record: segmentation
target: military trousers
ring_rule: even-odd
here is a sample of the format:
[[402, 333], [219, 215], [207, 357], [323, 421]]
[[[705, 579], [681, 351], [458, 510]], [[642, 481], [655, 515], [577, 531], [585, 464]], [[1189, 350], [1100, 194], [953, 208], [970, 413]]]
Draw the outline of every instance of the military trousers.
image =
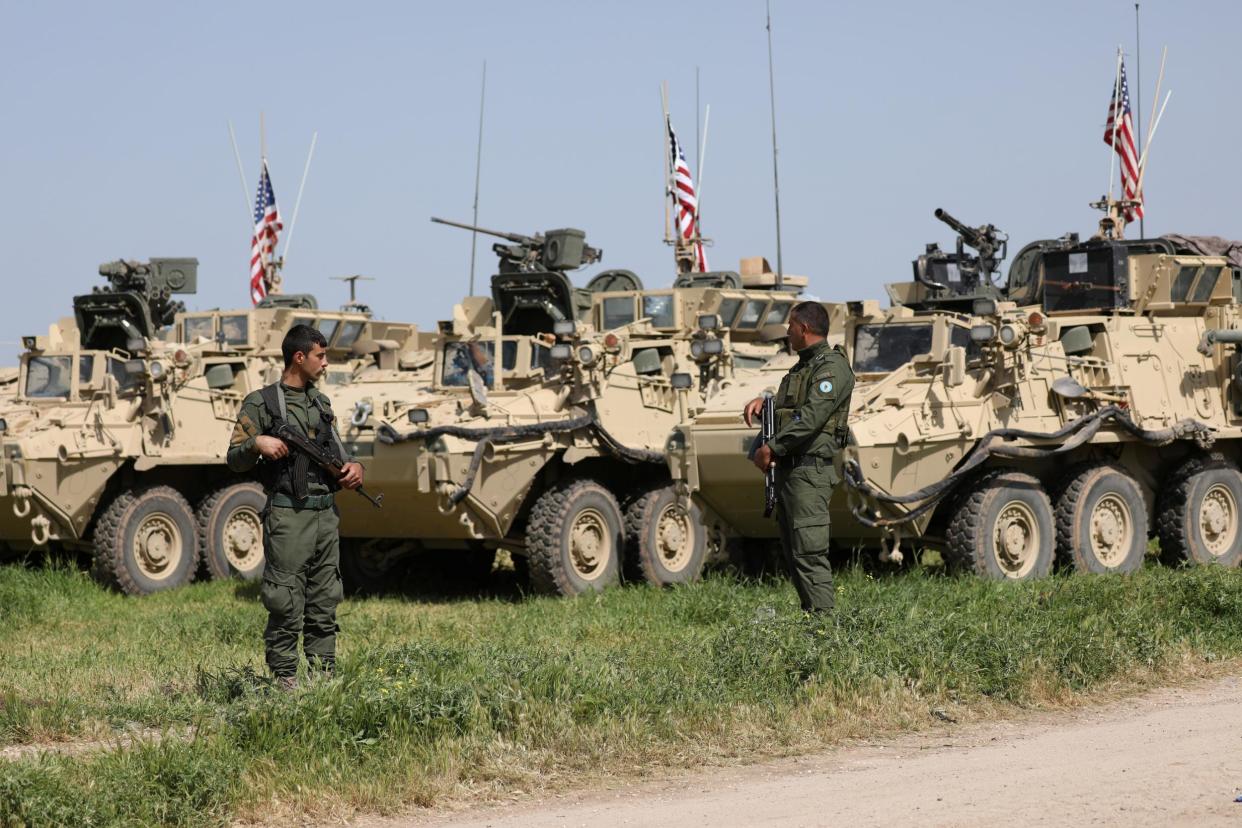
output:
[[271, 672], [279, 677], [296, 675], [299, 661], [298, 642], [302, 636], [305, 656], [312, 665], [330, 669], [334, 666], [337, 627], [336, 610], [343, 596], [339, 564], [339, 520], [335, 506], [320, 509], [272, 506], [264, 522], [265, 564], [261, 590], [262, 602], [269, 614], [264, 637], [266, 661]]
[[828, 504], [838, 479], [831, 460], [818, 459], [793, 466], [780, 459], [777, 471], [778, 502], [777, 513], [784, 562], [798, 594], [802, 608], [806, 611], [825, 611], [833, 609], [835, 594], [829, 558], [830, 524]]

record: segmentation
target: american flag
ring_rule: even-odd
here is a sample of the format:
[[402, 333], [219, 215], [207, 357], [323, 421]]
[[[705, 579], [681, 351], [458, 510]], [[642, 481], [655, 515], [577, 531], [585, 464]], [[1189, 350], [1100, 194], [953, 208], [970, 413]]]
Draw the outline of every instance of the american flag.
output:
[[1125, 217], [1128, 222], [1143, 217], [1142, 196], [1138, 189], [1140, 173], [1125, 70], [1123, 60], [1120, 66], [1119, 93], [1115, 86], [1110, 95], [1108, 115], [1103, 141], [1114, 148], [1120, 158], [1122, 186], [1124, 199], [1139, 202], [1136, 208], [1125, 210]]
[[[680, 144], [671, 125], [671, 118], [667, 122], [670, 145], [670, 157], [674, 174], [674, 187], [673, 196], [676, 206], [677, 226], [679, 235], [686, 240], [699, 239], [699, 219], [696, 194], [691, 173]], [[701, 241], [696, 240], [694, 244], [695, 262], [698, 272], [708, 272], [708, 267], [704, 247]]]
[[250, 290], [252, 302], [257, 305], [267, 294], [266, 286], [264, 282], [265, 264], [269, 261], [277, 243], [277, 237], [283, 227], [270, 179], [266, 161], [264, 158], [256, 199], [254, 214], [254, 231], [251, 244], [251, 269]]

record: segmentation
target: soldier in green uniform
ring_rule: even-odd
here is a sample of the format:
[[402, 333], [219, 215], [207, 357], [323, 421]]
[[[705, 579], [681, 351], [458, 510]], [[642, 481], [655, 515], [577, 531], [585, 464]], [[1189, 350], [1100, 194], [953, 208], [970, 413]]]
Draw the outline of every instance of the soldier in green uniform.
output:
[[[293, 689], [297, 684], [299, 635], [303, 638], [303, 649], [310, 666], [330, 675], [335, 668], [336, 608], [342, 597], [339, 557], [338, 517], [333, 493], [342, 487], [352, 489], [362, 485], [363, 467], [346, 453], [338, 435], [328, 399], [314, 387], [328, 365], [325, 336], [308, 325], [294, 325], [281, 343], [285, 366], [280, 381], [245, 397], [227, 454], [228, 467], [236, 472], [255, 471], [269, 498], [263, 516], [265, 564], [261, 592], [269, 617], [264, 636], [267, 663], [282, 689]], [[270, 432], [282, 420], [347, 461], [338, 479], [311, 462], [305, 453], [292, 448]]]
[[[774, 401], [776, 421], [773, 439], [756, 450], [752, 461], [764, 473], [773, 462], [777, 468], [778, 507], [777, 512], [784, 559], [800, 599], [802, 609], [809, 612], [829, 611], [833, 608], [834, 592], [828, 554], [830, 531], [828, 505], [834, 488], [840, 481], [832, 460], [845, 443], [854, 375], [842, 348], [827, 345], [829, 318], [822, 304], [802, 301], [791, 310], [788, 327], [789, 342], [800, 358], [783, 379]], [[748, 402], [742, 414], [748, 426], [762, 413], [763, 396]]]

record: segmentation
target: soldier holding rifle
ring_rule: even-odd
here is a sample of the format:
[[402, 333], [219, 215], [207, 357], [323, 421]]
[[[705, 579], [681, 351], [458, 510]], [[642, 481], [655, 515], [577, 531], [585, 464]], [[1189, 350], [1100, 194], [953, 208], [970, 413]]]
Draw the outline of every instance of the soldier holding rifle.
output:
[[254, 469], [269, 498], [263, 514], [265, 564], [261, 593], [269, 618], [264, 636], [267, 663], [282, 689], [292, 690], [297, 684], [299, 634], [304, 638], [303, 649], [311, 667], [330, 676], [335, 669], [336, 608], [342, 597], [339, 557], [338, 517], [333, 493], [341, 488], [361, 490], [363, 467], [347, 454], [336, 430], [329, 401], [314, 385], [327, 368], [326, 338], [311, 326], [298, 324], [290, 329], [281, 344], [285, 365], [281, 380], [245, 397], [227, 456], [228, 467], [237, 473]]
[[[828, 507], [833, 490], [840, 481], [832, 460], [844, 445], [854, 376], [843, 350], [826, 343], [830, 316], [821, 304], [802, 301], [791, 310], [788, 327], [789, 342], [800, 358], [783, 379], [771, 406], [775, 419], [772, 438], [753, 452], [753, 463], [766, 474], [775, 465], [777, 512], [783, 556], [805, 612], [827, 612], [833, 608], [834, 592], [828, 554], [830, 530]], [[765, 398], [760, 396], [746, 404], [743, 414], [747, 427], [763, 413]]]

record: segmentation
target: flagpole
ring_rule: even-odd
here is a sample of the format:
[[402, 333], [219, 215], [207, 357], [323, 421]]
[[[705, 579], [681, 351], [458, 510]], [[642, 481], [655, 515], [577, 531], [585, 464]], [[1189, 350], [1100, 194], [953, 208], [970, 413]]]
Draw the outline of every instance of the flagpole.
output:
[[[481, 169], [481, 158], [484, 118], [485, 93], [486, 89], [486, 60], [483, 64], [480, 103], [480, 109], [478, 135], [476, 150], [476, 174], [473, 207], [473, 225], [478, 226], [478, 215]], [[470, 272], [469, 295], [474, 296], [475, 273], [477, 244], [477, 230], [472, 230], [472, 244], [470, 264]]]
[[[1135, 131], [1137, 135], [1142, 135], [1141, 120], [1141, 48], [1140, 25], [1140, 3], [1135, 1], [1135, 41], [1136, 45], [1135, 60], [1136, 64]], [[1140, 214], [1140, 238], [1145, 238], [1145, 218]], [[1136, 190], [1136, 198], [1142, 200], [1141, 190]]]
[[1119, 45], [1117, 52], [1117, 58], [1114, 89], [1114, 96], [1112, 110], [1113, 127], [1112, 134], [1109, 144], [1109, 175], [1105, 202], [1112, 202], [1112, 186], [1114, 165], [1117, 153], [1115, 145], [1120, 119], [1118, 111], [1118, 104], [1120, 92], [1120, 82], [1122, 63], [1122, 51]]
[[282, 268], [286, 265], [298, 216], [303, 193], [317, 140], [317, 131], [314, 131], [300, 184], [290, 225], [289, 232], [286, 237], [283, 256], [281, 260]]
[[777, 290], [783, 289], [783, 268], [781, 244], [781, 229], [779, 199], [778, 153], [774, 88], [774, 78], [770, 0], [766, 0], [766, 25], [768, 49], [771, 121], [772, 129], [773, 166], [776, 231], [777, 269], [775, 284]]
[[702, 138], [702, 142], [699, 153], [699, 168], [696, 178], [696, 184], [695, 188], [696, 196], [696, 221], [701, 215], [702, 210], [703, 170], [705, 169], [706, 145], [708, 134], [710, 118], [710, 103], [706, 108], [703, 127]]
[[243, 199], [249, 228], [253, 229], [253, 206], [249, 201], [250, 193], [244, 172], [244, 168], [236, 140], [234, 128], [230, 119], [228, 125], [231, 143], [235, 158], [243, 191]]
[[665, 243], [672, 243], [673, 237], [671, 226], [671, 219], [670, 202], [673, 198], [672, 167], [670, 135], [670, 123], [667, 82], [661, 83], [661, 94], [663, 118], [662, 131], [664, 167], [664, 175]]

